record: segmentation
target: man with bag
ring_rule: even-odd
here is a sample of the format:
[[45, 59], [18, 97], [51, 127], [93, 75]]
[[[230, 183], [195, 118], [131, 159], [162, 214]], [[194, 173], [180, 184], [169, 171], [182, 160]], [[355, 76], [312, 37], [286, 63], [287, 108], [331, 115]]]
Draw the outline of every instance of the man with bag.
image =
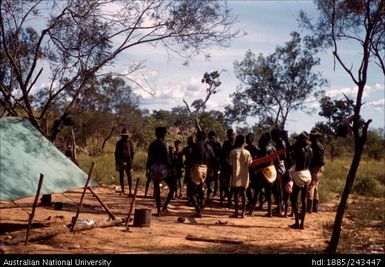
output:
[[193, 145], [192, 150], [192, 165], [190, 173], [190, 184], [188, 193], [197, 213], [192, 217], [202, 218], [201, 209], [204, 208], [204, 197], [203, 186], [207, 177], [208, 168], [216, 163], [216, 158], [212, 148], [209, 144], [205, 142], [206, 135], [203, 131], [197, 132], [197, 142]]

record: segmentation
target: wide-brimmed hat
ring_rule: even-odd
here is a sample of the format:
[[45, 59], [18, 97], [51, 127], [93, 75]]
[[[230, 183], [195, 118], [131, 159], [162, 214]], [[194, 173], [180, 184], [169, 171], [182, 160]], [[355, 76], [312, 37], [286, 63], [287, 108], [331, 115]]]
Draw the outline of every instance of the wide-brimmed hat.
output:
[[310, 136], [319, 137], [323, 136], [321, 133], [316, 130], [312, 130], [311, 129]]
[[129, 133], [127, 128], [123, 128], [121, 134], [121, 136], [128, 136], [129, 134]]
[[309, 143], [309, 134], [305, 131], [302, 132], [294, 138], [297, 140], [303, 140]]

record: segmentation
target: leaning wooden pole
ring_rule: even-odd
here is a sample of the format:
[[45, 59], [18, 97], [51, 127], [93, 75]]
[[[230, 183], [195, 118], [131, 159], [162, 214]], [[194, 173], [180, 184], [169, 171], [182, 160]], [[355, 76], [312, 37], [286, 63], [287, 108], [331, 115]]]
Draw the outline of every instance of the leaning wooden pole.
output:
[[25, 245], [29, 244], [28, 243], [28, 239], [31, 228], [32, 222], [34, 217], [35, 211], [37, 204], [41, 189], [44, 177], [44, 175], [42, 174], [40, 174], [40, 178], [39, 179], [37, 191], [36, 193], [34, 202], [32, 208], [32, 212], [29, 217], [29, 221], [26, 236], [25, 241]]
[[71, 137], [72, 141], [71, 139], [72, 150], [71, 152], [73, 161], [77, 164], [75, 165], [79, 165], [77, 157], [76, 146], [75, 134], [74, 133], [73, 127], [71, 127]]
[[126, 229], [127, 231], [128, 229], [128, 224], [131, 216], [135, 201], [138, 189], [139, 183], [139, 178], [137, 178], [134, 194], [132, 199], [128, 215], [126, 221], [125, 225]]
[[102, 201], [96, 193], [96, 192], [93, 191], [91, 187], [88, 187], [88, 189], [94, 196], [98, 201], [104, 209], [109, 215], [112, 220], [115, 220], [116, 218], [115, 216], [111, 211]]
[[[120, 218], [119, 219], [113, 220], [107, 222], [97, 223], [90, 225], [81, 225], [77, 226], [75, 230], [78, 231], [83, 231], [92, 229], [97, 228], [104, 228], [111, 227], [123, 224], [124, 223], [124, 219]], [[59, 234], [66, 233], [69, 231], [65, 228], [60, 228], [48, 232], [36, 234], [29, 237], [29, 241], [37, 241], [49, 239]], [[4, 244], [9, 245], [16, 245], [19, 243], [24, 241], [26, 239], [23, 237], [19, 238], [9, 239], [2, 241], [0, 241], [0, 245]]]
[[96, 163], [92, 162], [88, 175], [88, 177], [85, 185], [83, 191], [80, 201], [77, 207], [77, 211], [75, 216], [72, 221], [71, 233], [72, 233], [74, 228], [78, 217], [81, 209], [83, 200], [88, 186], [89, 180], [90, 182], [92, 172], [95, 164]]

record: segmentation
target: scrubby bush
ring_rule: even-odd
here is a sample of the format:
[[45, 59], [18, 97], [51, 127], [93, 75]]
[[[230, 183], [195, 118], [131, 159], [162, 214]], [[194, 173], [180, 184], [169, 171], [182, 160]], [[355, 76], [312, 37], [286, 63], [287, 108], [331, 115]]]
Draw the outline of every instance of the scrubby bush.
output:
[[379, 180], [372, 176], [369, 176], [364, 173], [362, 176], [357, 177], [353, 187], [353, 192], [360, 195], [368, 196], [381, 197], [385, 197], [385, 187]]

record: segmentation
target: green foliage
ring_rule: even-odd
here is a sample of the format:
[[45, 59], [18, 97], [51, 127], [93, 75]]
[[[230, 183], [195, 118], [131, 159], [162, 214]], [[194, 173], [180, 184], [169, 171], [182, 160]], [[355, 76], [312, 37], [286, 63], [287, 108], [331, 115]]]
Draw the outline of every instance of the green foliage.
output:
[[384, 128], [380, 128], [376, 129], [372, 129], [368, 130], [367, 136], [367, 140], [364, 149], [364, 154], [373, 159], [378, 160], [385, 158], [385, 137]]
[[[107, 86], [96, 86], [96, 77], [103, 74], [106, 66], [110, 66], [120, 54], [136, 46], [160, 44], [168, 51], [189, 60], [193, 56], [212, 46], [227, 46], [231, 40], [240, 36], [239, 31], [232, 28], [236, 20], [224, 2], [200, 0], [194, 1], [165, 1], [161, 0], [117, 2], [117, 8], [110, 9], [108, 1], [26, 1], [0, 0], [1, 16], [0, 61], [1, 85], [7, 84], [8, 88], [0, 85], [0, 100], [8, 113], [22, 118], [18, 108], [26, 112], [33, 125], [54, 142], [61, 129], [65, 118], [72, 110], [76, 113], [85, 111], [90, 112], [108, 109], [112, 106], [116, 107], [109, 113], [120, 114], [120, 110], [132, 104], [125, 96], [130, 94], [130, 90], [114, 90], [121, 88], [119, 80], [109, 77], [101, 82]], [[40, 82], [43, 76], [48, 79], [49, 87], [45, 87], [38, 95], [39, 112], [35, 113], [33, 102], [36, 90], [30, 90]], [[131, 61], [125, 63], [126, 72], [123, 76], [133, 73], [142, 68], [142, 64]], [[38, 18], [41, 23], [35, 23], [36, 31], [29, 28], [30, 22]], [[129, 124], [132, 118], [131, 114], [118, 124]], [[49, 124], [53, 115], [58, 119], [53, 127]], [[63, 99], [67, 101], [61, 110], [57, 105]], [[94, 104], [103, 102], [103, 106], [100, 110]], [[210, 79], [215, 81], [216, 75], [211, 75]], [[111, 95], [115, 100], [111, 102], [108, 98]], [[105, 9], [112, 11], [105, 15]], [[140, 83], [130, 80], [140, 87]], [[121, 101], [118, 106], [114, 101]]]
[[318, 114], [323, 117], [327, 120], [327, 123], [319, 123], [323, 126], [319, 128], [322, 129], [326, 135], [330, 136], [336, 134], [338, 126], [343, 122], [347, 120], [353, 113], [353, 107], [349, 101], [341, 99], [342, 100], [334, 100], [332, 101], [330, 97], [326, 96], [320, 100], [320, 104], [321, 110]]
[[[385, 162], [369, 159], [362, 161], [357, 172], [357, 177], [353, 186], [353, 191], [358, 194], [363, 194], [367, 196], [372, 196], [385, 197], [385, 175], [383, 170]], [[350, 168], [351, 160], [351, 154], [347, 157], [338, 157], [333, 161], [327, 161], [325, 167], [325, 172], [319, 183], [320, 197], [321, 202], [325, 202], [334, 198], [335, 194], [341, 194], [345, 185], [347, 175]]]
[[353, 112], [353, 108], [348, 100], [334, 100], [332, 101], [330, 97], [325, 96], [320, 100], [320, 104], [321, 110], [319, 113], [319, 115], [325, 118], [327, 122], [320, 122], [316, 123], [315, 128], [325, 136], [328, 146], [326, 146], [330, 153], [332, 161], [335, 156], [340, 156], [343, 151], [344, 146], [342, 146], [343, 140], [342, 138], [338, 138], [337, 135], [338, 127], [344, 122], [351, 116]]
[[354, 184], [352, 191], [353, 192], [360, 195], [368, 196], [381, 197], [385, 197], [385, 184], [383, 184], [375, 177], [367, 175], [369, 174], [363, 173], [362, 175], [357, 177]]
[[305, 109], [305, 99], [311, 95], [317, 97], [320, 90], [327, 82], [320, 73], [315, 72], [314, 69], [321, 61], [316, 57], [317, 49], [310, 38], [301, 38], [299, 33], [293, 32], [289, 41], [283, 46], [278, 46], [273, 54], [265, 56], [260, 54], [256, 57], [254, 53], [250, 50], [247, 51], [244, 58], [241, 62], [235, 61], [234, 66], [235, 72], [237, 77], [241, 83], [237, 91], [231, 95], [232, 101], [233, 102], [231, 106], [226, 107], [226, 114], [230, 121], [243, 121], [249, 116], [258, 116], [261, 123], [268, 123], [274, 127], [284, 128], [289, 113], [292, 111]]
[[[79, 154], [79, 164], [82, 169], [87, 173], [88, 173], [91, 162], [95, 162], [95, 165], [92, 177], [96, 179], [100, 183], [108, 185], [119, 185], [119, 174], [116, 170], [115, 161], [113, 152], [115, 148], [114, 145], [111, 144], [107, 146], [107, 152], [96, 156], [90, 156], [83, 154]], [[146, 179], [145, 174], [147, 155], [145, 151], [138, 150], [135, 155], [133, 170], [133, 183], [136, 178], [140, 178], [140, 184], [144, 186]], [[125, 184], [127, 184], [126, 179], [125, 177]]]

